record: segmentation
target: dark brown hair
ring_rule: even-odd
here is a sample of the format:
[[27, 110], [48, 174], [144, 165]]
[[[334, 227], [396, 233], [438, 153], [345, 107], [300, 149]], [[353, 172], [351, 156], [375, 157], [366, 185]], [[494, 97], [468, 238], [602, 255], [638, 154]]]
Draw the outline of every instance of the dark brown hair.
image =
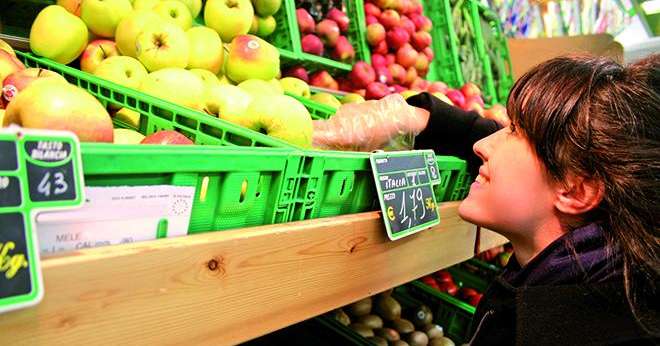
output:
[[632, 65], [625, 67], [607, 58], [580, 56], [570, 56], [555, 58], [539, 65], [520, 78], [514, 86], [509, 97], [507, 109], [513, 125], [529, 140], [552, 180], [561, 183], [571, 174], [602, 182], [605, 188], [603, 200], [597, 208], [584, 217], [583, 222], [597, 222], [602, 228], [610, 249], [619, 249], [622, 256], [626, 296], [633, 312], [642, 326], [646, 326], [642, 312], [650, 305], [657, 307], [657, 286], [660, 267], [659, 254], [660, 250], [658, 221], [660, 217], [660, 56], [656, 54]]

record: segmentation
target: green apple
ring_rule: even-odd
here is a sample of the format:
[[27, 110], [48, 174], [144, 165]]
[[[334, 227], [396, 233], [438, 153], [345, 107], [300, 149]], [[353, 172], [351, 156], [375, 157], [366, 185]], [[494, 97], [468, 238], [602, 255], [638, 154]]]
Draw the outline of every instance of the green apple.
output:
[[114, 137], [113, 144], [140, 144], [145, 137], [144, 135], [134, 130], [130, 129], [125, 129], [122, 128], [113, 130]]
[[253, 0], [253, 5], [257, 14], [262, 17], [266, 17], [271, 16], [278, 12], [282, 4], [282, 0]]
[[132, 57], [137, 58], [136, 47], [137, 36], [146, 28], [160, 26], [164, 21], [159, 15], [147, 10], [135, 10], [118, 24], [115, 35], [116, 46], [121, 54]]
[[212, 86], [219, 85], [221, 84], [217, 76], [211, 72], [207, 70], [203, 69], [190, 69], [190, 71], [200, 77], [207, 87], [208, 88]]
[[141, 91], [174, 103], [191, 108], [199, 110], [203, 110], [206, 99], [206, 87], [202, 79], [194, 73], [181, 68], [166, 68], [151, 73], [143, 79], [140, 88]]
[[278, 83], [277, 88], [272, 82], [258, 79], [251, 79], [242, 82], [237, 86], [254, 98], [264, 95], [283, 95], [283, 89]]
[[287, 93], [301, 97], [309, 98], [311, 94], [309, 85], [304, 81], [300, 79], [293, 77], [286, 77], [279, 80], [280, 83], [283, 90]]
[[164, 19], [171, 20], [175, 23], [181, 28], [185, 31], [191, 28], [193, 19], [191, 15], [190, 11], [186, 5], [181, 2], [174, 0], [166, 0], [158, 3], [153, 9], [154, 12], [159, 15]]
[[365, 100], [361, 95], [354, 93], [349, 93], [340, 99], [341, 104], [356, 103], [360, 103], [365, 102]]
[[189, 44], [188, 39], [184, 31], [174, 23], [166, 21], [157, 27], [147, 27], [137, 36], [136, 43], [136, 52], [138, 60], [151, 72], [166, 68], [173, 67], [184, 68], [188, 65], [189, 57]]
[[219, 85], [209, 88], [207, 95], [206, 104], [204, 111], [209, 114], [217, 116], [222, 119], [236, 123], [238, 118], [243, 117], [248, 107], [251, 102], [252, 98], [249, 94], [238, 87], [231, 85]]
[[235, 38], [231, 44], [225, 68], [225, 72], [231, 80], [238, 83], [250, 79], [255, 79], [270, 80], [276, 77], [280, 72], [280, 66], [279, 51], [273, 46], [261, 38], [251, 35], [240, 35]]
[[188, 69], [205, 69], [215, 74], [220, 74], [224, 61], [224, 51], [222, 42], [217, 32], [207, 27], [200, 26], [189, 29], [186, 33], [189, 43], [190, 51], [188, 65]]
[[[81, 6], [81, 17], [91, 32], [102, 37], [111, 38], [115, 36], [115, 31], [120, 21], [131, 13], [133, 8], [129, 0], [83, 0]], [[62, 32], [61, 28], [58, 32]]]
[[236, 36], [248, 33], [254, 16], [254, 11], [250, 0], [207, 0], [204, 10], [204, 18], [206, 26], [211, 28], [218, 32], [223, 42], [231, 42]]
[[340, 101], [334, 96], [328, 93], [322, 92], [313, 95], [309, 98], [313, 101], [323, 104], [336, 108], [338, 108], [342, 105]]
[[313, 125], [311, 117], [305, 106], [295, 99], [285, 95], [263, 95], [252, 100], [244, 116], [240, 118], [236, 119], [236, 123], [256, 131], [264, 133], [275, 138], [279, 138], [292, 144], [304, 148], [310, 148], [312, 144], [312, 139]]
[[276, 21], [274, 17], [272, 16], [261, 18], [263, 17], [257, 17], [258, 27], [257, 32], [257, 36], [264, 38], [269, 36], [275, 31], [276, 27]]
[[84, 50], [88, 42], [88, 32], [84, 22], [78, 17], [70, 13], [60, 6], [52, 5], [45, 8], [38, 14], [33, 23], [30, 32], [29, 42], [31, 50], [38, 55], [48, 58], [63, 64], [68, 64], [75, 60]]
[[151, 11], [161, 0], [134, 0], [133, 4], [133, 8], [136, 10], [147, 10]]
[[139, 88], [142, 81], [148, 74], [148, 72], [140, 62], [134, 58], [126, 56], [116, 56], [103, 60], [94, 71], [94, 75], [111, 81], [123, 86], [135, 89]]
[[28, 128], [56, 130], [67, 130], [76, 134], [82, 142], [113, 142], [113, 131], [111, 118], [103, 105], [95, 98], [83, 89], [67, 83], [59, 79], [45, 78], [36, 80], [18, 94], [8, 105], [3, 122], [3, 126], [15, 124]]

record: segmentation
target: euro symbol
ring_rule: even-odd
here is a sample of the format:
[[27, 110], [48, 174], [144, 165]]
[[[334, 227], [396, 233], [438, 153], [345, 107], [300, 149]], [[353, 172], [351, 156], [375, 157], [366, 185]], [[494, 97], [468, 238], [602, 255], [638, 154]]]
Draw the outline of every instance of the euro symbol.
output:
[[390, 220], [393, 221], [395, 220], [395, 215], [394, 210], [392, 206], [389, 206], [387, 209], [387, 215]]

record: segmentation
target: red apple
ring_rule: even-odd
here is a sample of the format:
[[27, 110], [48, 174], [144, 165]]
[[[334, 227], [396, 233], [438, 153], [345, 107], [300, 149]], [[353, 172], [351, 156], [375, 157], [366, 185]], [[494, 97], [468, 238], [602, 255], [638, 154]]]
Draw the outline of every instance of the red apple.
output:
[[505, 107], [499, 104], [495, 104], [494, 106], [484, 112], [483, 116], [488, 119], [494, 120], [504, 126], [510, 126], [510, 119], [508, 118], [507, 111]]
[[386, 36], [385, 29], [380, 23], [375, 23], [367, 26], [367, 41], [371, 46], [375, 46], [379, 43], [384, 40]]
[[372, 52], [377, 54], [381, 54], [383, 55], [388, 54], [389, 49], [387, 44], [386, 40], [382, 40], [384, 41], [379, 42], [374, 48]]
[[448, 271], [444, 270], [442, 270], [434, 273], [433, 276], [438, 282], [453, 282], [453, 279], [451, 275]]
[[342, 33], [346, 33], [348, 30], [349, 25], [350, 21], [348, 16], [347, 15], [347, 14], [336, 8], [331, 8], [326, 17], [331, 20], [335, 21], [338, 25]]
[[377, 17], [371, 15], [367, 15], [366, 18], [366, 25], [374, 24], [375, 23], [379, 23], [379, 21]]
[[478, 293], [475, 295], [471, 296], [468, 300], [468, 304], [472, 305], [472, 306], [476, 307], [478, 306], [481, 299], [482, 299], [483, 295], [479, 293]]
[[379, 19], [379, 22], [387, 29], [391, 29], [400, 25], [400, 17], [399, 13], [393, 10], [385, 10], [381, 15]]
[[457, 294], [458, 290], [458, 288], [456, 284], [452, 282], [439, 282], [438, 284], [440, 291], [441, 291], [453, 296]]
[[304, 52], [316, 55], [323, 55], [324, 49], [323, 43], [319, 37], [313, 34], [307, 34], [302, 38], [301, 43], [302, 49]]
[[458, 90], [454, 89], [449, 89], [446, 93], [447, 97], [451, 100], [453, 104], [462, 109], [464, 108], [465, 104], [465, 98], [463, 94]]
[[429, 33], [425, 31], [417, 31], [419, 32], [415, 32], [412, 36], [412, 40], [411, 42], [414, 48], [415, 48], [419, 51], [423, 51], [425, 48], [429, 47], [432, 41], [432, 37], [431, 37], [430, 33]]
[[430, 62], [434, 60], [435, 55], [432, 48], [429, 46], [430, 47], [426, 47], [423, 51], [423, 54], [425, 54]]
[[413, 14], [422, 14], [423, 12], [423, 6], [421, 2], [421, 0], [412, 0], [412, 7], [410, 13]]
[[380, 17], [380, 16], [382, 12], [380, 8], [372, 3], [365, 3], [364, 8], [365, 15], [369, 16], [370, 15], [376, 18]]
[[172, 130], [162, 130], [149, 135], [143, 139], [140, 143], [143, 144], [149, 144], [172, 145], [190, 145], [195, 144], [191, 140], [182, 134], [176, 131]]
[[395, 8], [397, 4], [397, 0], [373, 0], [372, 2], [376, 4], [376, 6], [377, 6], [382, 9], [393, 9]]
[[388, 66], [386, 59], [383, 55], [379, 54], [373, 54], [371, 57], [371, 65], [375, 68]]
[[408, 89], [398, 84], [395, 84], [390, 87], [393, 93], [400, 93], [407, 90]]
[[412, 66], [407, 69], [406, 74], [404, 85], [406, 85], [410, 87], [414, 81], [418, 78], [418, 74], [416, 69]]
[[2, 97], [0, 97], [0, 103], [5, 103], [7, 104], [16, 97], [18, 93], [24, 89], [34, 81], [40, 78], [57, 78], [66, 81], [60, 74], [52, 71], [40, 68], [27, 68], [25, 69], [19, 70], [8, 75], [4, 80], [0, 86], [0, 93]]
[[341, 78], [337, 78], [337, 79], [339, 90], [347, 92], [352, 92], [354, 88], [353, 82], [349, 78], [343, 77], [339, 77]]
[[[460, 90], [462, 92], [466, 99], [468, 99], [474, 96], [480, 96], [482, 93], [480, 89], [475, 83], [469, 82], [463, 85]], [[483, 102], [482, 100], [482, 104], [483, 106]]]
[[324, 19], [316, 25], [316, 32], [324, 43], [326, 46], [334, 47], [340, 35], [340, 30], [338, 25], [335, 21], [328, 19]]
[[418, 76], [411, 84], [410, 87], [411, 90], [424, 91], [426, 91], [429, 85], [429, 82], [424, 79], [423, 78]]
[[310, 84], [314, 86], [335, 90], [339, 90], [338, 82], [325, 70], [315, 72], [315, 73], [310, 76]]
[[396, 57], [396, 62], [405, 68], [411, 67], [415, 65], [419, 54], [410, 44], [406, 44], [397, 50]]
[[411, 0], [399, 0], [396, 4], [396, 10], [400, 13], [405, 14], [410, 13], [413, 7]]
[[401, 65], [394, 63], [396, 64], [389, 65], [388, 68], [393, 79], [393, 82], [397, 84], [404, 84], [406, 80], [406, 71]]
[[306, 10], [302, 8], [298, 8], [296, 11], [296, 17], [300, 32], [302, 35], [314, 32], [315, 28], [315, 23], [313, 17]]
[[352, 45], [345, 36], [340, 36], [337, 40], [333, 54], [333, 58], [337, 59], [341, 61], [349, 61], [354, 59], [355, 55], [355, 51]]
[[420, 76], [425, 75], [425, 74], [428, 70], [429, 66], [429, 62], [427, 57], [423, 54], [418, 54], [418, 56], [415, 63], [415, 68], [417, 69], [418, 73]]
[[410, 39], [410, 35], [402, 28], [398, 27], [387, 32], [387, 45], [393, 49], [398, 49], [408, 43]]
[[93, 73], [97, 66], [104, 60], [110, 57], [119, 55], [119, 52], [114, 41], [105, 39], [98, 39], [90, 42], [81, 55], [80, 60], [80, 66], [81, 70], [89, 73]]
[[469, 96], [469, 97], [464, 94], [466, 100], [466, 104], [471, 102], [475, 102], [481, 106], [483, 107], [484, 106], [484, 102], [482, 97], [481, 95], [477, 95]]
[[356, 88], [366, 88], [368, 85], [376, 80], [376, 75], [375, 71], [373, 67], [364, 61], [360, 61], [355, 63], [350, 74], [350, 80], [354, 83]]
[[438, 81], [434, 82], [432, 82], [427, 90], [430, 93], [434, 93], [439, 92], [444, 94], [448, 89], [447, 85], [445, 83]]
[[389, 88], [385, 84], [378, 82], [372, 82], [367, 86], [366, 95], [366, 99], [373, 99], [377, 100], [382, 98], [390, 94], [390, 92]]
[[422, 277], [421, 280], [424, 284], [431, 285], [437, 284], [434, 278], [430, 276], [424, 276], [426, 277]]
[[388, 85], [393, 84], [393, 79], [391, 74], [388, 68], [383, 66], [384, 67], [379, 67], [375, 68], [376, 76], [376, 80], [381, 83], [387, 84]]
[[387, 65], [391, 65], [396, 63], [396, 55], [391, 53], [389, 55], [388, 53], [385, 57]]
[[366, 89], [364, 88], [360, 88], [362, 89], [357, 89], [353, 90], [353, 93], [356, 93], [363, 97], [363, 98], [366, 97]]
[[283, 73], [284, 77], [294, 77], [302, 80], [306, 82], [307, 83], [309, 83], [309, 76], [307, 70], [302, 66], [295, 66], [288, 69]]
[[402, 27], [408, 34], [412, 36], [416, 31], [416, 29], [415, 24], [406, 16], [404, 14], [401, 18], [400, 27]]
[[479, 292], [472, 288], [466, 287], [462, 287], [459, 291], [459, 296], [464, 299], [467, 300], [472, 296], [479, 294]]
[[427, 17], [423, 15], [419, 14], [414, 14], [416, 15], [411, 15], [410, 19], [412, 20], [415, 25], [416, 29], [416, 31], [425, 31], [430, 32], [432, 27], [432, 23], [430, 19]]

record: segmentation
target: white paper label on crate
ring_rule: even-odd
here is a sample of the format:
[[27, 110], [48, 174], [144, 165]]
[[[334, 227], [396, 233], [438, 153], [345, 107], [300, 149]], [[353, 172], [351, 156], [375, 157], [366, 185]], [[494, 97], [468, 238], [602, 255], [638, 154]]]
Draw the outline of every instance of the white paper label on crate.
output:
[[37, 216], [37, 228], [40, 250], [43, 256], [59, 252], [142, 241], [153, 240], [159, 237], [173, 237], [187, 235], [195, 190], [192, 186], [180, 186], [158, 185], [160, 186], [118, 187], [85, 187], [86, 202], [82, 208], [71, 211], [44, 213]]

